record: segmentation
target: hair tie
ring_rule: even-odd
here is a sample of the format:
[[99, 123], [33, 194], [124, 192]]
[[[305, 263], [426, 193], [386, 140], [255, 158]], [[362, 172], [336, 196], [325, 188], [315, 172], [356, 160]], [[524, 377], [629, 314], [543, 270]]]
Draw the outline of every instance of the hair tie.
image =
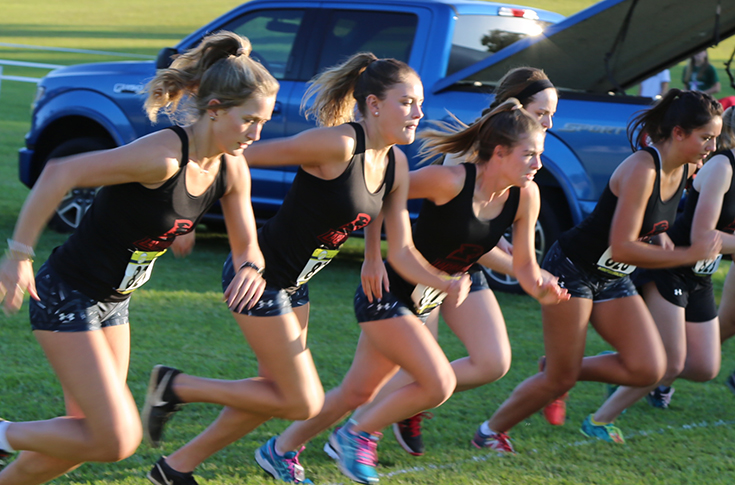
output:
[[239, 47], [236, 52], [235, 55], [237, 57], [241, 56], [241, 55], [245, 54], [245, 51], [243, 47]]
[[533, 82], [521, 91], [518, 95], [514, 96], [522, 102], [526, 100], [539, 92], [549, 88], [554, 88], [554, 85], [547, 79], [542, 79]]

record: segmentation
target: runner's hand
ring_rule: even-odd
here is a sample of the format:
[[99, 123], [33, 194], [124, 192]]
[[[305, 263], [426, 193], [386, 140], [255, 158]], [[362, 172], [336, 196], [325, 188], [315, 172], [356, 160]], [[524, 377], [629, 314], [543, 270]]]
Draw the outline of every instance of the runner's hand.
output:
[[384, 287], [386, 292], [390, 292], [388, 276], [383, 260], [371, 260], [365, 259], [362, 266], [361, 273], [361, 281], [364, 293], [371, 304], [375, 298], [379, 302], [382, 298], [382, 291]]
[[3, 302], [3, 309], [6, 314], [12, 314], [17, 312], [21, 308], [24, 294], [26, 289], [32, 298], [39, 300], [35, 285], [34, 271], [30, 260], [20, 260], [4, 259], [0, 268], [0, 302]]
[[228, 287], [224, 293], [224, 299], [231, 311], [240, 313], [245, 308], [250, 309], [258, 302], [262, 295], [265, 288], [266, 283], [262, 276], [254, 268], [248, 267], [244, 267], [238, 271]]

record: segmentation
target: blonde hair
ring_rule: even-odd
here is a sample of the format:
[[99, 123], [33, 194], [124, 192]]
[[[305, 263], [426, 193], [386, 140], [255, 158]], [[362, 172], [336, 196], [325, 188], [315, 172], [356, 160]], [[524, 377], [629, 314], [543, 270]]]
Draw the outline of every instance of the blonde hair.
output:
[[423, 163], [438, 155], [452, 153], [461, 156], [468, 154], [467, 162], [480, 164], [488, 162], [497, 146], [514, 147], [523, 139], [534, 132], [544, 132], [543, 128], [537, 119], [524, 110], [520, 102], [515, 98], [510, 98], [485, 114], [469, 126], [454, 117], [455, 121], [460, 124], [460, 128], [444, 122], [433, 122], [442, 130], [428, 129], [423, 131], [418, 136], [424, 140], [419, 153]]
[[[274, 96], [279, 88], [278, 82], [259, 62], [249, 57], [252, 48], [248, 39], [228, 31], [220, 31], [204, 38], [200, 45], [176, 57], [170, 67], [159, 71], [147, 86], [149, 94], [144, 106], [146, 112], [150, 120], [155, 122], [162, 110], [175, 122], [181, 121], [180, 117], [191, 118], [187, 109], [180, 109], [180, 103], [185, 96], [189, 96], [191, 105], [199, 118], [208, 109], [227, 109], [241, 105], [253, 96]], [[213, 100], [219, 101], [214, 107], [208, 104]]]
[[716, 142], [718, 150], [730, 150], [735, 149], [735, 106], [731, 106], [722, 114], [723, 122], [722, 131]]
[[[314, 118], [319, 126], [335, 126], [354, 120], [355, 106], [364, 118], [366, 112], [366, 98], [372, 94], [381, 99], [385, 99], [385, 94], [391, 87], [404, 81], [409, 73], [418, 76], [414, 70], [403, 62], [395, 59], [378, 59], [373, 53], [363, 52], [354, 55], [342, 64], [327, 69], [310, 81], [302, 102], [301, 107], [307, 118]], [[313, 96], [314, 102], [310, 108], [304, 110], [307, 103]]]

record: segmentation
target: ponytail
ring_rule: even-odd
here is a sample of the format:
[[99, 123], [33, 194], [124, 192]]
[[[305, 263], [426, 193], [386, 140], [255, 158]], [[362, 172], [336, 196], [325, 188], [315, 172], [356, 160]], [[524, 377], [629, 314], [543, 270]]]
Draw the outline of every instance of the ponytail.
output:
[[[363, 52], [354, 55], [342, 64], [328, 69], [310, 81], [301, 105], [301, 110], [305, 112], [307, 119], [313, 116], [319, 126], [335, 126], [354, 120], [355, 105], [364, 118], [366, 114], [366, 98], [372, 94], [384, 100], [386, 91], [395, 85], [404, 81], [408, 74], [418, 75], [404, 62], [393, 59], [378, 59], [373, 53]], [[305, 110], [306, 103], [313, 97], [315, 101], [311, 107]]]
[[273, 76], [257, 61], [249, 57], [252, 48], [248, 39], [226, 30], [204, 37], [200, 45], [178, 56], [169, 68], [160, 70], [147, 86], [149, 94], [144, 106], [149, 119], [155, 122], [161, 109], [175, 121], [179, 121], [179, 105], [184, 96], [189, 96], [199, 117], [207, 110], [213, 107], [208, 104], [215, 98], [218, 102], [214, 109], [226, 109], [243, 104], [252, 96], [274, 96], [280, 86]]
[[532, 133], [537, 131], [543, 133], [543, 128], [537, 120], [523, 109], [521, 104], [516, 98], [510, 98], [498, 106], [487, 112], [479, 119], [468, 126], [452, 115], [455, 120], [460, 124], [460, 129], [447, 123], [436, 123], [442, 130], [430, 129], [425, 130], [418, 135], [424, 140], [419, 153], [422, 163], [438, 155], [452, 153], [461, 156], [469, 154], [468, 161], [472, 163], [485, 163], [490, 160], [497, 146], [514, 147], [523, 139]]
[[670, 138], [674, 128], [678, 126], [688, 134], [710, 122], [715, 117], [722, 116], [722, 107], [719, 102], [709, 95], [698, 91], [684, 91], [673, 88], [656, 104], [652, 108], [642, 111], [632, 119], [627, 128], [627, 136], [632, 149], [645, 145], [644, 140], [648, 137], [655, 143], [664, 141]]

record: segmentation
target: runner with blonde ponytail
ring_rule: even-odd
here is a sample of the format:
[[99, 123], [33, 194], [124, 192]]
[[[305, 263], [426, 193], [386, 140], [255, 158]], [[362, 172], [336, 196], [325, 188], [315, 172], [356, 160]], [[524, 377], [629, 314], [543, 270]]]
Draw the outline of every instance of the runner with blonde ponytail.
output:
[[[250, 201], [250, 175], [242, 151], [259, 138], [263, 123], [270, 118], [279, 84], [261, 65], [247, 57], [250, 42], [236, 34], [224, 32], [204, 38], [200, 47], [174, 60], [170, 69], [160, 71], [149, 85], [148, 114], [153, 121], [161, 109], [176, 119], [186, 110], [190, 124], [160, 130], [119, 148], [72, 156], [48, 163], [22, 209], [0, 273], [0, 296], [6, 311], [18, 311], [25, 289], [31, 294], [30, 312], [31, 326], [63, 388], [67, 416], [43, 421], [0, 423], [0, 456], [22, 451], [0, 474], [0, 484], [41, 484], [78, 467], [86, 461], [109, 462], [122, 460], [135, 453], [143, 434], [138, 410], [126, 383], [130, 355], [129, 302], [132, 293], [149, 279], [155, 261], [170, 247], [181, 256], [191, 250], [193, 239], [189, 236], [204, 213], [219, 199], [226, 222], [234, 259], [238, 265], [251, 264], [240, 271], [247, 307], [258, 301], [266, 282], [254, 267], [263, 267], [263, 256], [257, 244], [256, 229]], [[101, 187], [95, 201], [67, 242], [56, 248], [34, 278], [32, 265], [33, 249], [44, 225], [65, 194], [74, 187]], [[195, 102], [185, 110], [179, 104], [185, 96]], [[174, 243], [183, 236], [185, 243]]]

